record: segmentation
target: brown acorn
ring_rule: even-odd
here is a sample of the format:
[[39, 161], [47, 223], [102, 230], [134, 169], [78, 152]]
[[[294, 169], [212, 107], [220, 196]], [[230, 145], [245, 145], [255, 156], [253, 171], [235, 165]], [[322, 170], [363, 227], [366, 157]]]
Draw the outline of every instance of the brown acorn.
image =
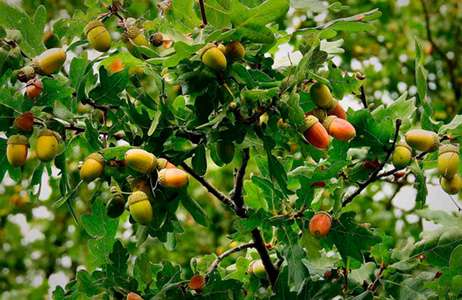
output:
[[197, 292], [202, 292], [204, 285], [205, 287], [205, 282], [204, 277], [199, 274], [195, 274], [190, 280], [189, 284], [189, 288], [196, 291]]
[[336, 116], [330, 116], [324, 121], [323, 125], [326, 129], [329, 134], [337, 140], [348, 141], [354, 138], [356, 134], [355, 128], [347, 121], [343, 119], [341, 119]]
[[137, 294], [135, 293], [129, 293], [127, 296], [126, 300], [143, 300], [143, 298]]
[[163, 44], [163, 35], [160, 33], [153, 33], [149, 38], [150, 44], [156, 47], [162, 46]]
[[316, 237], [326, 237], [331, 227], [332, 220], [329, 214], [324, 212], [317, 212], [310, 221], [309, 225], [309, 229], [311, 234]]
[[26, 89], [27, 94], [30, 99], [34, 99], [38, 96], [39, 96], [43, 88], [43, 84], [41, 80], [37, 78], [33, 78], [35, 79], [32, 79], [27, 82]]
[[320, 149], [324, 149], [328, 147], [330, 143], [330, 139], [328, 134], [326, 130], [316, 117], [310, 115], [305, 118], [304, 123], [301, 127], [301, 131], [303, 132], [305, 138], [309, 143], [315, 147]]
[[19, 132], [29, 132], [32, 130], [34, 123], [34, 115], [30, 112], [26, 112], [16, 118], [13, 124], [13, 128]]
[[341, 119], [347, 120], [347, 116], [345, 111], [343, 107], [340, 104], [338, 100], [334, 99], [333, 98], [331, 102], [329, 105], [326, 109], [328, 115], [334, 115]]

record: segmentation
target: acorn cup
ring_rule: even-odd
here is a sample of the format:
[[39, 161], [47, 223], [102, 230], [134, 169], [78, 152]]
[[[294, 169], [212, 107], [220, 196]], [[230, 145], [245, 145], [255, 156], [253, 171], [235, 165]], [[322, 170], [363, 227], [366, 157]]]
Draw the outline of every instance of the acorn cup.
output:
[[125, 159], [127, 166], [134, 170], [143, 174], [151, 173], [156, 169], [157, 165], [157, 159], [153, 154], [141, 149], [129, 149], [125, 154]]
[[445, 192], [451, 195], [455, 195], [459, 193], [461, 191], [462, 187], [462, 179], [459, 173], [455, 173], [453, 177], [451, 179], [447, 179], [441, 176], [440, 183], [441, 186]]
[[159, 158], [158, 160], [157, 158], [157, 170], [159, 171], [166, 168], [167, 169], [176, 168], [176, 166], [169, 162], [167, 159], [163, 158]]
[[187, 184], [189, 180], [187, 173], [180, 169], [174, 168], [170, 168], [172, 169], [163, 169], [159, 171], [158, 176], [158, 182], [160, 186], [167, 188], [180, 188]]
[[459, 145], [451, 144], [444, 144], [439, 147], [438, 156], [438, 164], [439, 174], [446, 179], [452, 179], [457, 172], [459, 167]]
[[130, 209], [130, 212], [134, 220], [138, 223], [142, 225], [147, 225], [151, 223], [153, 216], [153, 212], [152, 207], [147, 195], [143, 192], [137, 191], [128, 197], [128, 205]]
[[80, 170], [80, 176], [83, 181], [87, 183], [89, 183], [93, 181], [97, 178], [103, 173], [105, 165], [105, 161], [102, 155], [98, 153], [94, 153], [90, 155], [89, 156], [84, 162]]
[[28, 81], [26, 87], [26, 92], [28, 96], [30, 99], [34, 99], [38, 96], [39, 96], [43, 88], [43, 84], [41, 80], [36, 78], [35, 78]]
[[201, 59], [204, 64], [205, 65], [216, 72], [220, 72], [226, 69], [227, 65], [226, 57], [225, 56], [222, 51], [217, 48], [214, 44], [208, 43], [200, 52]]
[[125, 201], [121, 194], [117, 194], [115, 195], [114, 195], [107, 201], [106, 206], [106, 214], [111, 218], [117, 218], [121, 216], [125, 210]]
[[14, 167], [18, 167], [22, 166], [26, 162], [28, 151], [28, 140], [25, 136], [17, 134], [19, 135], [14, 135], [9, 137], [7, 143], [7, 159], [10, 164]]
[[405, 139], [408, 145], [412, 148], [419, 151], [426, 152], [433, 152], [438, 149], [439, 141], [438, 136], [435, 132], [419, 129], [411, 130], [405, 134]]
[[310, 221], [309, 226], [310, 233], [315, 237], [326, 237], [331, 227], [332, 220], [330, 215], [327, 213], [323, 212], [319, 212], [314, 215]]
[[134, 24], [135, 25], [130, 26], [124, 34], [123, 33], [122, 39], [127, 48], [132, 55], [135, 56], [136, 54], [135, 47], [134, 49], [133, 45], [141, 46], [145, 46], [147, 47], [149, 45], [147, 40], [143, 34], [140, 28], [139, 28]]
[[13, 124], [13, 128], [19, 132], [31, 132], [32, 129], [34, 124], [34, 115], [30, 112], [26, 112], [16, 118]]
[[305, 138], [309, 143], [315, 147], [320, 149], [324, 149], [328, 147], [330, 143], [330, 139], [328, 134], [326, 130], [316, 117], [310, 115], [304, 118], [304, 123], [300, 128], [303, 133]]
[[249, 265], [247, 271], [248, 274], [253, 275], [261, 279], [267, 279], [267, 274], [263, 264], [261, 260], [254, 260], [256, 261], [252, 261]]
[[323, 123], [326, 119], [328, 117], [327, 112], [325, 109], [319, 108], [317, 108], [309, 112], [305, 113], [305, 116], [307, 116], [311, 115], [316, 117], [320, 123]]
[[58, 152], [58, 141], [56, 137], [57, 133], [53, 131], [46, 128], [43, 128], [40, 132], [36, 144], [36, 154], [39, 160], [43, 162], [48, 162], [52, 160], [56, 156]]
[[332, 98], [331, 102], [330, 102], [329, 106], [326, 107], [327, 114], [330, 115], [334, 115], [341, 119], [347, 120], [347, 116], [345, 111], [343, 107], [341, 105], [338, 100]]
[[397, 143], [393, 153], [393, 164], [396, 169], [400, 170], [405, 168], [410, 164], [412, 157], [412, 152], [410, 146], [403, 140], [402, 140]]
[[160, 33], [153, 33], [149, 38], [150, 44], [156, 47], [159, 47], [163, 45], [163, 35]]
[[244, 58], [245, 54], [245, 50], [242, 44], [238, 41], [233, 41], [226, 46], [225, 55], [226, 53], [226, 58], [230, 61], [242, 61]]
[[91, 47], [100, 52], [106, 52], [110, 49], [112, 41], [111, 36], [109, 32], [101, 21], [97, 20], [91, 22], [85, 27], [84, 32], [87, 39]]
[[315, 83], [310, 89], [310, 93], [311, 99], [317, 106], [321, 108], [328, 108], [332, 100], [332, 96], [330, 91], [328, 87], [325, 85], [321, 83]]
[[333, 137], [338, 140], [344, 141], [348, 141], [352, 139], [356, 136], [356, 132], [354, 127], [347, 121], [343, 119], [341, 119], [336, 116], [330, 116], [326, 118], [326, 119], [323, 123], [323, 125], [326, 129], [329, 135]]

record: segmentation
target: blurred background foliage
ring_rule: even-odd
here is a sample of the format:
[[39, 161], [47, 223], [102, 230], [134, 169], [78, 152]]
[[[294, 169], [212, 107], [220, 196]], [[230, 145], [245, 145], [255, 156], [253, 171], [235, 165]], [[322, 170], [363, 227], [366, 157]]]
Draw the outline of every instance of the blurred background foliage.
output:
[[[458, 0], [433, 1], [419, 0], [341, 0], [341, 4], [350, 7], [344, 10], [329, 10], [313, 17], [302, 11], [289, 11], [288, 17], [279, 24], [287, 29], [314, 26], [339, 18], [371, 10], [378, 7], [383, 14], [379, 21], [374, 23], [376, 30], [366, 33], [339, 34], [338, 39], [345, 39], [342, 47], [346, 52], [333, 59], [341, 68], [353, 72], [357, 71], [366, 76], [365, 91], [369, 103], [377, 108], [381, 103], [389, 104], [406, 91], [417, 98], [417, 89], [415, 85], [415, 37], [419, 37], [425, 50], [425, 66], [429, 73], [429, 101], [433, 107], [435, 120], [448, 122], [455, 114], [462, 112], [461, 95], [462, 74], [461, 57], [462, 3]], [[59, 177], [56, 169], [51, 169], [44, 175], [40, 200], [30, 206], [25, 188], [29, 186], [31, 175], [38, 162], [33, 154], [23, 171], [21, 184], [16, 184], [7, 177], [0, 185], [0, 291], [11, 291], [1, 295], [0, 299], [41, 299], [59, 284], [64, 285], [82, 266], [91, 272], [94, 268], [87, 245], [89, 237], [84, 230], [75, 223], [67, 207], [54, 208], [52, 204], [59, 198]], [[213, 224], [207, 228], [197, 225], [188, 213], [180, 210], [177, 214], [186, 232], [178, 238], [178, 248], [170, 253], [157, 240], [149, 239], [137, 249], [134, 233], [128, 222], [128, 211], [121, 218], [118, 235], [133, 256], [147, 251], [151, 261], [158, 262], [165, 258], [181, 265], [188, 278], [192, 275], [189, 265], [191, 258], [212, 253], [219, 254], [232, 246], [232, 242], [227, 235], [233, 233], [234, 214], [212, 197], [193, 179], [189, 187], [190, 193], [206, 210]], [[347, 209], [357, 211], [357, 221], [371, 223], [393, 237], [397, 246], [406, 244], [410, 238], [416, 240], [422, 230], [424, 214], [428, 219], [438, 220], [424, 210], [417, 215], [413, 210], [405, 211], [393, 205], [393, 200], [406, 182], [374, 184], [365, 193], [357, 198]], [[32, 16], [38, 5], [43, 4], [47, 9], [50, 26], [55, 19], [72, 16], [75, 10], [84, 9], [84, 2], [79, 0], [24, 0], [16, 3]], [[209, 158], [209, 168], [206, 177], [221, 190], [229, 192], [232, 188], [233, 164], [223, 167], [216, 167]], [[81, 185], [77, 198], [77, 214], [82, 215], [90, 212], [89, 200], [97, 187], [93, 184]], [[149, 11], [150, 16], [159, 15], [158, 1], [136, 0], [128, 11], [137, 18]], [[67, 162], [76, 183], [79, 179], [77, 164], [85, 158], [76, 150]], [[350, 96], [347, 103], [353, 107], [361, 107], [359, 99]], [[108, 187], [105, 183], [102, 188], [102, 201], [109, 197]], [[251, 159], [249, 170], [256, 170], [255, 163]], [[446, 205], [451, 206], [450, 198], [445, 197]], [[430, 180], [437, 183], [436, 177]]]

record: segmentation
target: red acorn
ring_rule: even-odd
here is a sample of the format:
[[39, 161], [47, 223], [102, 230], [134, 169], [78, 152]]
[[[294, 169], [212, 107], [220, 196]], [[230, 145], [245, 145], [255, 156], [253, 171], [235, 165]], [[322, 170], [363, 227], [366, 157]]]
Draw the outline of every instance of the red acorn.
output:
[[324, 149], [328, 147], [330, 143], [330, 139], [328, 134], [326, 130], [315, 116], [310, 115], [305, 117], [304, 124], [301, 129], [306, 139], [309, 143], [315, 147], [320, 149]]
[[26, 87], [26, 91], [29, 98], [32, 99], [36, 98], [41, 92], [43, 88], [43, 84], [41, 80], [36, 78], [35, 78], [28, 81]]
[[330, 103], [329, 107], [326, 108], [328, 116], [329, 115], [334, 115], [341, 119], [347, 120], [347, 116], [345, 111], [344, 109], [336, 99], [332, 99], [331, 103]]
[[325, 121], [323, 124], [329, 134], [330, 135], [336, 139], [344, 141], [348, 141], [354, 138], [356, 134], [355, 128], [347, 121], [343, 119], [341, 119], [336, 116], [329, 116]]
[[316, 237], [326, 237], [326, 236], [329, 231], [330, 230], [332, 221], [330, 215], [324, 212], [317, 212], [310, 221], [309, 225], [309, 229], [311, 234]]

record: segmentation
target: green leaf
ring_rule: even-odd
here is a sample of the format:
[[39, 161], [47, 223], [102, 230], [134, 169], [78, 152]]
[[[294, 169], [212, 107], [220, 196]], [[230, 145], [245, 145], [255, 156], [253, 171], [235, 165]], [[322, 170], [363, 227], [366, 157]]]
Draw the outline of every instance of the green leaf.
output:
[[193, 168], [199, 175], [203, 175], [206, 173], [207, 167], [207, 159], [206, 154], [205, 145], [202, 144], [195, 149], [195, 153], [192, 159], [192, 164]]
[[445, 125], [441, 126], [437, 133], [441, 136], [445, 134], [459, 135], [462, 134], [462, 115], [456, 115], [452, 120], [451, 122]]
[[411, 254], [411, 257], [417, 257], [424, 255], [426, 263], [438, 267], [447, 267], [449, 264], [450, 255], [458, 245], [462, 244], [462, 231], [460, 227], [452, 226], [450, 227], [441, 228], [430, 232], [425, 231], [420, 234], [420, 241], [416, 244], [414, 249]]
[[406, 92], [387, 107], [382, 105], [377, 108], [372, 112], [372, 116], [377, 120], [382, 120], [386, 118], [390, 118], [393, 120], [399, 119], [403, 122], [399, 131], [408, 131], [411, 127], [411, 121], [417, 109], [415, 105], [415, 98], [413, 98], [406, 100], [407, 96], [407, 92]]
[[360, 262], [364, 261], [363, 255], [362, 251], [367, 251], [372, 246], [381, 242], [381, 238], [375, 235], [367, 229], [358, 225], [354, 220], [356, 214], [353, 212], [347, 212], [342, 214], [338, 220], [333, 220], [331, 228], [327, 236], [327, 242], [336, 246], [343, 260], [346, 261], [350, 257]]
[[104, 266], [110, 263], [109, 255], [112, 253], [119, 220], [117, 219], [113, 219], [107, 216], [105, 207], [101, 201], [95, 201], [92, 205], [92, 213], [81, 216], [82, 223], [87, 233], [95, 239], [89, 241], [88, 244], [90, 251], [94, 256], [96, 265], [100, 266]]
[[118, 95], [126, 88], [128, 81], [128, 68], [121, 71], [111, 75], [110, 76], [105, 68], [99, 68], [99, 76], [100, 82], [89, 94], [90, 98], [94, 100], [97, 104], [102, 105], [107, 104], [124, 105], [122, 98]]
[[133, 275], [140, 285], [140, 288], [143, 288], [150, 284], [155, 278], [155, 274], [162, 268], [158, 265], [152, 264], [148, 257], [147, 253], [143, 253], [136, 258], [133, 271]]
[[176, 54], [170, 57], [163, 62], [163, 66], [166, 67], [173, 67], [177, 66], [180, 62], [182, 60], [190, 57], [198, 51], [205, 46], [205, 44], [193, 45], [189, 45], [186, 43], [181, 41], [177, 41], [174, 46], [176, 53]]
[[181, 201], [183, 205], [188, 211], [192, 216], [197, 223], [206, 227], [210, 225], [211, 221], [207, 215], [207, 214], [203, 208], [194, 200], [190, 197], [189, 193], [187, 193], [186, 189], [182, 188], [179, 192], [179, 196], [181, 197]]
[[22, 51], [27, 55], [32, 58], [42, 53], [45, 49], [42, 41], [44, 29], [46, 21], [46, 10], [43, 5], [39, 5], [32, 20], [22, 9], [11, 6], [4, 2], [0, 2], [0, 26], [9, 29], [16, 29], [21, 33], [22, 39], [19, 45]]
[[117, 146], [119, 147], [114, 147], [103, 149], [100, 152], [103, 156], [105, 160], [112, 160], [112, 159], [120, 161], [120, 160], [124, 160], [124, 156], [127, 151], [131, 149], [133, 149], [133, 147], [129, 146]]
[[435, 275], [434, 272], [422, 272], [416, 275], [404, 275], [398, 278], [394, 281], [390, 280], [384, 280], [385, 289], [394, 299], [405, 300], [426, 299], [434, 293], [425, 288], [424, 283], [429, 281], [433, 279]]
[[414, 160], [410, 166], [410, 168], [415, 176], [415, 179], [414, 186], [417, 191], [416, 200], [416, 202], [420, 203], [420, 205], [421, 209], [425, 205], [428, 193], [426, 182], [426, 178], [424, 174], [420, 164], [415, 161]]
[[114, 278], [121, 277], [125, 277], [128, 268], [127, 264], [129, 256], [128, 250], [124, 248], [119, 239], [114, 243], [112, 252], [109, 256], [111, 263], [108, 267], [108, 274]]

